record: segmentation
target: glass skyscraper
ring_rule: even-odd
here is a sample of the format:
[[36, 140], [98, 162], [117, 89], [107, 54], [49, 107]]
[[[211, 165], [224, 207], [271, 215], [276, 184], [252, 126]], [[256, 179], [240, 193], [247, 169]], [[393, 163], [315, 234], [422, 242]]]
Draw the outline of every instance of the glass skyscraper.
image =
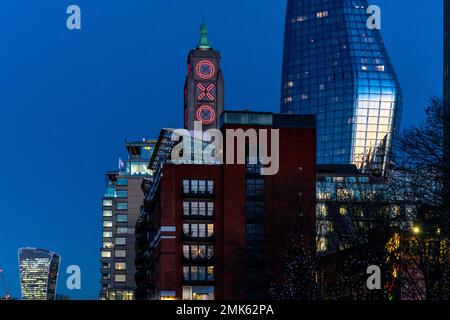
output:
[[299, 114], [315, 114], [317, 118], [317, 160], [319, 164], [355, 164], [361, 169], [385, 168], [387, 157], [399, 126], [402, 101], [401, 89], [381, 37], [379, 30], [368, 28], [368, 4], [366, 0], [288, 0], [285, 35], [282, 76], [281, 112]]
[[59, 255], [46, 250], [34, 248], [20, 248], [18, 254], [19, 258], [20, 278], [22, 300], [54, 300], [55, 298], [58, 273], [60, 259]]

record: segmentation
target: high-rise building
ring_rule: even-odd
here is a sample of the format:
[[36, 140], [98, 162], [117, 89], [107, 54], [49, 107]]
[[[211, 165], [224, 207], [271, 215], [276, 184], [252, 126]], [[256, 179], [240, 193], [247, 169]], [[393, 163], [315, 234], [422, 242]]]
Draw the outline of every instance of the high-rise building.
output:
[[22, 300], [55, 300], [56, 289], [60, 260], [60, 256], [53, 252], [41, 249], [33, 248], [21, 248], [18, 252], [19, 265], [20, 271], [20, 277]]
[[282, 74], [281, 113], [312, 114], [317, 115], [317, 164], [356, 164], [358, 168], [381, 169], [385, 167], [388, 153], [391, 151], [400, 122], [402, 99], [401, 89], [379, 31], [368, 26], [368, 0], [288, 0], [286, 20]]
[[135, 238], [134, 231], [137, 218], [140, 212], [144, 196], [141, 190], [141, 185], [144, 178], [152, 175], [148, 168], [148, 162], [152, 154], [155, 141], [145, 140], [141, 142], [126, 142], [126, 149], [129, 157], [125, 162], [119, 159], [119, 171], [106, 172], [106, 189], [102, 205], [102, 237], [101, 260], [101, 286], [100, 299], [109, 300], [134, 300], [136, 286], [135, 281]]
[[185, 129], [193, 130], [195, 121], [201, 122], [204, 128], [218, 127], [218, 120], [224, 108], [224, 81], [220, 64], [220, 52], [213, 50], [208, 39], [208, 31], [206, 26], [203, 22], [200, 29], [201, 36], [197, 48], [190, 51], [188, 58], [188, 63], [187, 74], [185, 82], [184, 103], [184, 113]]
[[[279, 171], [274, 175], [263, 176], [260, 172], [261, 165], [245, 164], [226, 164], [210, 163], [177, 165], [172, 163], [170, 156], [174, 143], [169, 130], [162, 130], [149, 166], [155, 174], [151, 180], [143, 184], [146, 195], [144, 208], [136, 227], [137, 299], [173, 299], [196, 300], [227, 299], [260, 299], [270, 297], [270, 285], [281, 281], [283, 272], [287, 267], [288, 243], [293, 235], [299, 236], [313, 252], [315, 245], [315, 116], [273, 114], [269, 113], [224, 111], [220, 119], [220, 129], [225, 137], [226, 130], [241, 130], [258, 132], [258, 139], [262, 139], [260, 129], [279, 130]], [[238, 151], [229, 149], [227, 142], [223, 154]]]

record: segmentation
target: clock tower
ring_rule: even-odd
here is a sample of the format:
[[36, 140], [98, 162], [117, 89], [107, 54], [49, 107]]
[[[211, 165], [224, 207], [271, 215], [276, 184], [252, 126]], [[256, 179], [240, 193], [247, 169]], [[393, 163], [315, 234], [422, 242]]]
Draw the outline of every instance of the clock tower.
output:
[[213, 50], [208, 39], [208, 31], [204, 22], [200, 28], [200, 40], [197, 48], [190, 51], [188, 58], [188, 65], [184, 91], [184, 124], [186, 129], [190, 130], [194, 130], [194, 122], [198, 121], [202, 123], [203, 129], [219, 128], [219, 119], [224, 107], [224, 82], [220, 65], [220, 52]]

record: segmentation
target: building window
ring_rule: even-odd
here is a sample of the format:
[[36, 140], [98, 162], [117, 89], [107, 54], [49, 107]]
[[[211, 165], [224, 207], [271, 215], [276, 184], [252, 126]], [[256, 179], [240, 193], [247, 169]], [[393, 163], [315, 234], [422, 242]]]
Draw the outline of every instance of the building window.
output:
[[186, 281], [214, 281], [214, 267], [212, 266], [184, 266], [183, 269], [183, 279]]
[[211, 217], [213, 216], [214, 208], [214, 204], [213, 202], [195, 201], [186, 201], [184, 202], [183, 203], [183, 215], [188, 216], [207, 216]]
[[212, 180], [183, 180], [183, 192], [186, 193], [211, 193], [211, 195], [214, 191], [214, 181]]
[[126, 227], [117, 227], [117, 234], [128, 234], [128, 228]]
[[107, 231], [103, 232], [103, 238], [112, 238], [112, 232], [110, 231]]
[[118, 283], [122, 283], [126, 282], [126, 275], [115, 275], [115, 282]]
[[319, 252], [323, 252], [327, 251], [327, 239], [324, 237], [320, 237], [317, 242], [317, 251]]
[[128, 208], [128, 203], [117, 203], [116, 206], [117, 210], [127, 210]]
[[111, 221], [103, 221], [103, 227], [106, 228], [111, 228], [113, 226], [113, 222]]
[[120, 178], [118, 179], [117, 180], [117, 186], [127, 186], [128, 184], [128, 179], [124, 178]]
[[264, 195], [264, 179], [247, 179], [247, 196], [260, 196]]
[[212, 237], [214, 234], [214, 224], [184, 224], [183, 227], [184, 236], [194, 238], [201, 238]]
[[126, 256], [126, 250], [115, 250], [115, 257], [118, 258], [125, 258]]
[[106, 207], [112, 207], [113, 203], [113, 201], [111, 200], [105, 200], [107, 199], [103, 200], [103, 206]]
[[328, 16], [328, 11], [321, 11], [317, 12], [317, 18], [323, 18]]
[[126, 238], [124, 237], [117, 237], [119, 238], [115, 238], [115, 245], [126, 245]]
[[103, 210], [103, 217], [112, 217], [112, 210]]
[[316, 205], [316, 213], [317, 217], [326, 217], [328, 214], [328, 208], [326, 204], [320, 203]]
[[185, 259], [196, 260], [212, 259], [214, 255], [214, 246], [208, 245], [184, 245], [183, 248], [183, 255]]
[[126, 270], [126, 263], [124, 262], [116, 262], [115, 265], [115, 270]]
[[116, 216], [116, 221], [119, 223], [124, 223], [128, 222], [128, 215], [125, 215], [121, 214]]
[[111, 252], [109, 251], [102, 251], [101, 253], [101, 257], [104, 258], [111, 258]]
[[119, 190], [116, 192], [117, 198], [127, 198], [128, 196], [128, 192], [125, 190]]
[[103, 248], [105, 249], [109, 249], [113, 248], [113, 243], [111, 242], [103, 242]]

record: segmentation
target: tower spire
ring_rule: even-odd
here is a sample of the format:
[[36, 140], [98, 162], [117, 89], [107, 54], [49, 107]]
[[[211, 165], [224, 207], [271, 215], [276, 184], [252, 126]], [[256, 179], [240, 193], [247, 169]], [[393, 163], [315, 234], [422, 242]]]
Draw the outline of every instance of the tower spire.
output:
[[198, 46], [199, 49], [208, 50], [206, 49], [211, 49], [211, 46], [208, 39], [208, 30], [204, 20], [203, 21], [200, 27], [200, 38]]

